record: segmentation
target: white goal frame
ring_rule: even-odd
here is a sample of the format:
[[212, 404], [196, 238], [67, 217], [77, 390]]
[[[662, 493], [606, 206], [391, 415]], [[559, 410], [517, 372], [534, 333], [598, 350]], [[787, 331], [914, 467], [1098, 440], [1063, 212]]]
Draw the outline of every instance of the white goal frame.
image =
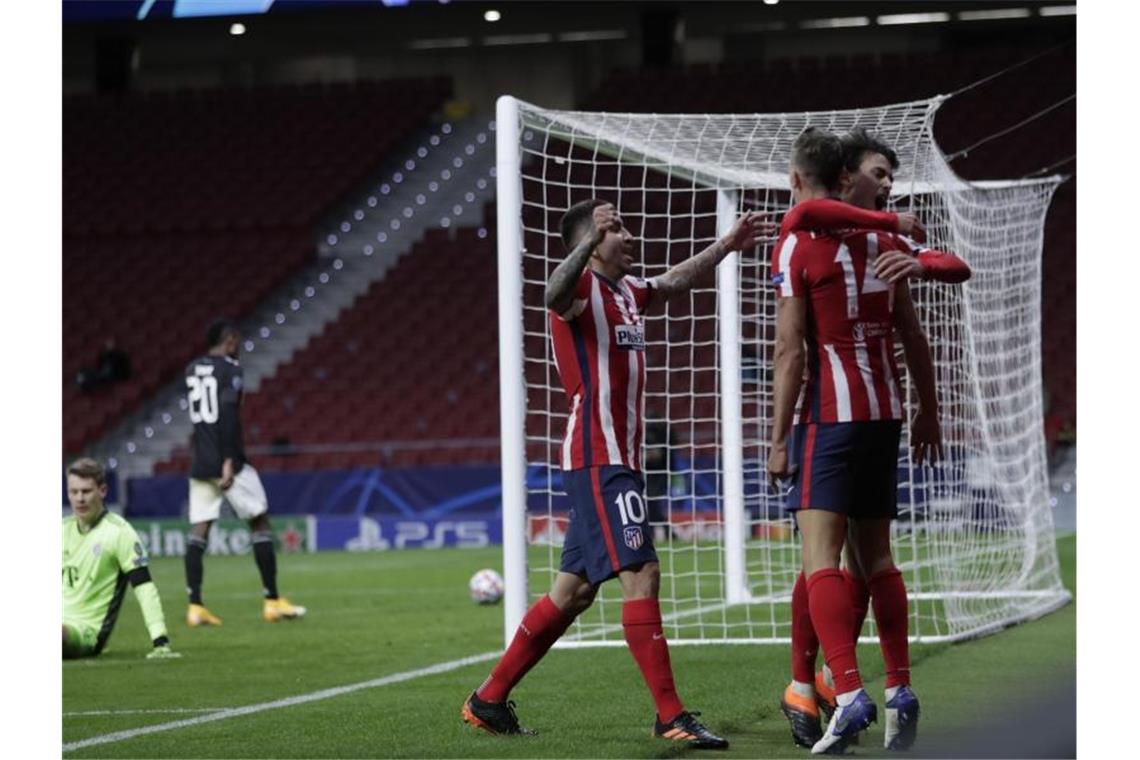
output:
[[[504, 600], [504, 640], [508, 644], [533, 597], [528, 583], [527, 470], [527, 387], [525, 382], [523, 276], [523, 196], [520, 148], [524, 129], [531, 126], [522, 107], [537, 108], [503, 95], [496, 106], [498, 293], [503, 548]], [[737, 254], [730, 254], [717, 269], [717, 328], [719, 367], [719, 431], [722, 460], [723, 566], [723, 605], [747, 605], [757, 600], [748, 584], [745, 549], [748, 528], [745, 505], [740, 295], [740, 268]], [[1053, 579], [1042, 588], [992, 588], [975, 591], [913, 591], [911, 601], [934, 600], [939, 601], [1005, 597], [1032, 598], [1024, 613], [998, 620], [987, 620], [945, 633], [912, 632], [913, 642], [955, 641], [988, 634], [1014, 623], [1042, 616], [1066, 604], [1072, 597], [1061, 585], [1054, 566]], [[729, 229], [740, 209], [742, 198], [729, 187], [741, 179], [711, 170], [709, 186], [717, 188], [717, 233]], [[671, 644], [708, 643], [787, 643], [790, 639], [781, 635], [680, 638], [670, 635]], [[938, 187], [943, 175], [910, 176], [907, 187], [895, 189], [898, 194], [911, 196]], [[1048, 194], [1062, 178], [1049, 177], [1042, 180], [972, 183], [970, 188], [1012, 188], [1049, 182]], [[566, 638], [559, 646], [603, 646], [624, 645], [619, 638]], [[588, 126], [574, 126], [597, 151], [607, 137], [590, 134]], [[676, 171], [691, 178], [705, 176], [703, 168], [679, 163]], [[771, 188], [786, 187], [786, 178], [768, 175]], [[791, 596], [781, 591], [765, 601], [786, 603]], [[933, 99], [926, 103], [931, 121], [941, 99]], [[1051, 517], [1047, 534], [1052, 535]]]

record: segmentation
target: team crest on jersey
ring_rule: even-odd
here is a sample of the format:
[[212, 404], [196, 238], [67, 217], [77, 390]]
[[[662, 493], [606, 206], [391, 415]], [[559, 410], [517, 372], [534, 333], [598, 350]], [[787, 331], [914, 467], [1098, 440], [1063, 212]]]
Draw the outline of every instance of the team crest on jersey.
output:
[[616, 343], [619, 347], [628, 348], [641, 351], [645, 349], [644, 327], [640, 325], [617, 325], [615, 328], [615, 335]]
[[100, 556], [103, 550], [103, 547], [101, 543], [95, 543], [91, 549], [92, 556], [96, 557]]
[[635, 551], [641, 548], [644, 543], [644, 535], [640, 526], [626, 526], [623, 531], [623, 539], [626, 546]]

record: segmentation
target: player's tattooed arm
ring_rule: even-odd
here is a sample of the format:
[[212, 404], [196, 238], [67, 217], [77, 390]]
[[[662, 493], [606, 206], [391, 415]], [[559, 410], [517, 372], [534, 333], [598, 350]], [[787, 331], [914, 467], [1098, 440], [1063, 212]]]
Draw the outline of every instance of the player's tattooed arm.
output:
[[654, 279], [655, 291], [665, 301], [674, 296], [684, 294], [710, 276], [720, 262], [731, 252], [750, 249], [756, 246], [759, 239], [776, 233], [776, 225], [767, 219], [767, 213], [751, 211], [742, 215], [727, 234], [699, 253], [674, 267]]
[[796, 470], [790, 463], [787, 447], [787, 439], [790, 432], [795, 412], [795, 406], [801, 391], [805, 361], [804, 337], [806, 328], [806, 303], [803, 297], [781, 297], [777, 304], [777, 330], [774, 363], [773, 396], [773, 422], [768, 465], [770, 482], [774, 488], [778, 486], [777, 480], [792, 476]]
[[933, 461], [941, 458], [942, 452], [938, 402], [934, 368], [928, 341], [919, 321], [907, 284], [904, 280], [895, 286], [895, 301], [893, 313], [894, 324], [904, 350], [904, 359], [917, 391], [919, 406], [911, 423], [910, 439], [914, 461], [920, 465], [927, 456]]
[[621, 221], [614, 206], [610, 204], [604, 204], [594, 208], [590, 229], [565, 259], [557, 266], [547, 282], [544, 297], [546, 307], [560, 315], [564, 314], [572, 307], [574, 290], [596, 246], [601, 243], [608, 231], [621, 231]]

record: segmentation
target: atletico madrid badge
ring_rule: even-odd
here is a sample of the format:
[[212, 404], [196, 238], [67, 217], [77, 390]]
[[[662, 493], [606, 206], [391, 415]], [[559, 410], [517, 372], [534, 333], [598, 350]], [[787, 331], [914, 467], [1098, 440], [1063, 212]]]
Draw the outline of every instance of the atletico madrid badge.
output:
[[644, 536], [640, 526], [629, 526], [624, 528], [623, 533], [624, 544], [632, 550], [636, 551], [644, 544]]

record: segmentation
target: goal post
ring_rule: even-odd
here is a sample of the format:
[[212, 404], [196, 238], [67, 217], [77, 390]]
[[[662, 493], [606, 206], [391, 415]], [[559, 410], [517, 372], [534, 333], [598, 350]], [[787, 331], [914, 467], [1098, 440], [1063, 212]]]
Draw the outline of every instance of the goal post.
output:
[[[730, 604], [738, 604], [749, 600], [745, 563], [745, 516], [743, 462], [743, 438], [739, 304], [739, 252], [732, 252], [726, 256], [717, 269], [718, 332], [720, 360], [721, 455], [723, 486], [725, 600]], [[730, 230], [738, 215], [739, 202], [736, 192], [717, 190], [717, 234], [722, 237]]]
[[500, 409], [503, 537], [504, 615], [504, 634], [507, 645], [524, 615], [527, 605], [526, 467], [525, 424], [526, 394], [523, 371], [523, 334], [521, 316], [523, 300], [521, 218], [521, 184], [519, 158], [519, 111], [516, 99], [506, 96], [498, 99], [496, 110], [496, 168]]
[[[911, 464], [906, 427], [898, 456], [900, 519], [894, 524], [896, 557], [910, 591], [910, 631], [915, 641], [947, 641], [979, 635], [1049, 612], [1070, 599], [1060, 582], [1047, 485], [1041, 399], [1041, 251], [1045, 214], [1060, 178], [972, 183], [957, 178], [931, 136], [941, 98], [851, 111], [787, 114], [620, 114], [548, 110], [505, 96], [497, 102], [498, 263], [505, 597], [504, 630], [508, 643], [529, 604], [546, 591], [556, 571], [569, 509], [557, 463], [568, 412], [554, 364], [542, 288], [564, 255], [557, 223], [570, 204], [595, 196], [614, 202], [641, 245], [637, 275], [653, 276], [697, 253], [725, 232], [744, 209], [782, 213], [788, 209], [787, 164], [794, 138], [809, 124], [840, 132], [865, 126], [893, 146], [901, 159], [891, 204], [918, 208], [933, 247], [954, 251], [970, 264], [975, 275], [962, 287], [915, 282], [911, 288], [934, 357], [946, 456], [937, 466]], [[722, 261], [715, 280], [646, 318], [645, 465], [651, 526], [662, 566], [661, 599], [665, 630], [673, 643], [781, 643], [790, 640], [789, 597], [800, 563], [792, 522], [766, 483], [775, 316], [770, 241]], [[559, 646], [621, 645], [620, 589], [611, 582], [568, 632]], [[916, 400], [908, 380], [903, 388], [908, 414]]]

